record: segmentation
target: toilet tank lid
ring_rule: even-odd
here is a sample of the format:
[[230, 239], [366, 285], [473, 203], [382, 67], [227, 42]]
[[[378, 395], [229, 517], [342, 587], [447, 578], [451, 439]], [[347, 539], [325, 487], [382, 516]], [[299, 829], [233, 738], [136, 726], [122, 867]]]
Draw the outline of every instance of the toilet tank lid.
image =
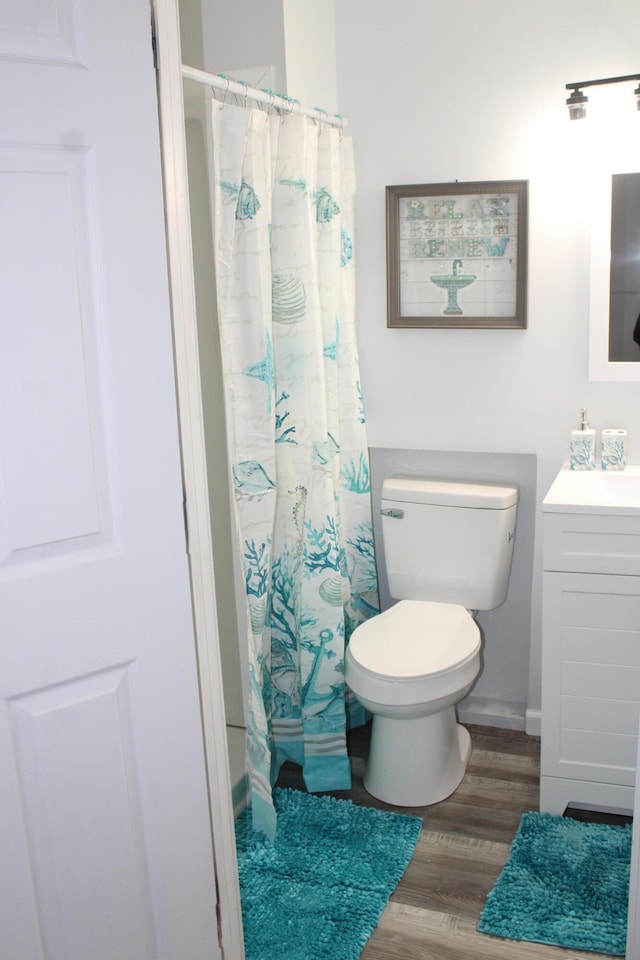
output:
[[518, 490], [517, 486], [497, 485], [488, 483], [422, 479], [413, 477], [392, 477], [384, 480], [382, 490], [382, 498], [394, 501], [502, 510], [518, 503]]

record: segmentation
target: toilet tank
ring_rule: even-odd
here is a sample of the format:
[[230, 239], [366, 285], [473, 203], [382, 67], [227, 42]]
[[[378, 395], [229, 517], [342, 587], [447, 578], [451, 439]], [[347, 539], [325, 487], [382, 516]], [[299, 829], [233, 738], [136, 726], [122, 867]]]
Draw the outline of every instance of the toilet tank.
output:
[[459, 604], [471, 610], [490, 610], [502, 604], [506, 598], [514, 541], [518, 495], [518, 487], [453, 481], [394, 477], [385, 479], [382, 490], [381, 515], [386, 568], [391, 596], [396, 599], [425, 600]]

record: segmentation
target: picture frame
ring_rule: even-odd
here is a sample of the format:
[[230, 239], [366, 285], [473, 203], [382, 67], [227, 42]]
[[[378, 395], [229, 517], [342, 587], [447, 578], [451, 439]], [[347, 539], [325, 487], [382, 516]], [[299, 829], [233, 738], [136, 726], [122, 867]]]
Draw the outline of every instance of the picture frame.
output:
[[525, 329], [527, 325], [527, 262], [528, 180], [459, 182], [386, 186], [388, 328], [440, 328], [457, 329], [486, 328]]

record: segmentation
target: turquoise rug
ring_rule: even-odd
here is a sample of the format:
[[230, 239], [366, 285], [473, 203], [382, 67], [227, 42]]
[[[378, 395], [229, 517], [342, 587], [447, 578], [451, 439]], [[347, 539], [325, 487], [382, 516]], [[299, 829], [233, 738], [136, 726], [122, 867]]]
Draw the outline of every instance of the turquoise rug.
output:
[[586, 823], [555, 815], [531, 812], [523, 815], [506, 864], [488, 896], [477, 927], [479, 931], [499, 937], [550, 944], [567, 948], [622, 956], [625, 952], [631, 845], [631, 827]]
[[422, 825], [421, 818], [376, 810], [326, 796], [318, 797], [294, 790], [276, 788], [273, 795], [279, 823], [274, 843], [252, 829], [250, 810], [245, 810], [235, 823], [246, 960], [357, 960], [384, 908], [412, 856]]

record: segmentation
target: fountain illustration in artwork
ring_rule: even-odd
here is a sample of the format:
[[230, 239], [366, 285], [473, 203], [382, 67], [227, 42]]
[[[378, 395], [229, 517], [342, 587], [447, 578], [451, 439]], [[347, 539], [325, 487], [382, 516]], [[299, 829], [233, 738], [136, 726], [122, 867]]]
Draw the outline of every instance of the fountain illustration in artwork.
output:
[[448, 295], [448, 301], [447, 306], [443, 312], [446, 315], [452, 315], [457, 316], [462, 315], [463, 312], [459, 305], [457, 296], [459, 290], [471, 284], [477, 279], [476, 275], [468, 275], [458, 274], [457, 269], [462, 267], [462, 261], [459, 259], [454, 259], [452, 266], [452, 273], [449, 275], [435, 275], [430, 278], [433, 283], [447, 291]]

